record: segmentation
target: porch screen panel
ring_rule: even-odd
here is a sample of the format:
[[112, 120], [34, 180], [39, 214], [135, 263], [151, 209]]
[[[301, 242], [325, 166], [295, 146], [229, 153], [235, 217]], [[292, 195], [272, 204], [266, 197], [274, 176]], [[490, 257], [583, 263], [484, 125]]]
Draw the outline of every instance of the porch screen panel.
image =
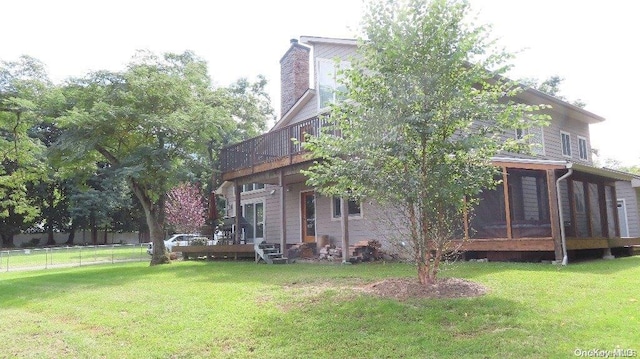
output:
[[605, 186], [606, 213], [607, 218], [608, 230], [608, 234], [610, 239], [616, 236], [616, 231], [614, 211], [617, 207], [616, 206], [616, 201], [613, 194], [613, 186]]
[[590, 218], [592, 233], [592, 237], [603, 237], [600, 208], [599, 204], [598, 189], [598, 185], [594, 183], [589, 183], [587, 184], [589, 195], [589, 210]]
[[551, 237], [551, 231], [546, 174], [544, 171], [527, 170], [509, 170], [510, 202], [513, 238], [528, 238]]
[[255, 204], [256, 216], [255, 237], [256, 238], [264, 238], [264, 204], [261, 202]]
[[476, 207], [472, 218], [470, 222], [470, 237], [479, 239], [494, 238], [507, 238], [506, 218], [506, 214], [504, 202], [504, 195], [503, 184], [499, 184], [494, 190], [484, 190], [479, 196], [479, 203]]
[[585, 238], [589, 236], [588, 228], [589, 222], [587, 216], [587, 205], [585, 199], [585, 187], [583, 181], [573, 181], [573, 190], [576, 222], [574, 228], [576, 237]]

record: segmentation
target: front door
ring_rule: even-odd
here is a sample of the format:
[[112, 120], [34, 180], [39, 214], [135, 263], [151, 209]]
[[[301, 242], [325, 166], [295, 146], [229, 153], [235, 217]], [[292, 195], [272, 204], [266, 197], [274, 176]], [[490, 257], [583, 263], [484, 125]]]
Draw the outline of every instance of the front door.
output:
[[302, 237], [302, 242], [315, 242], [316, 231], [315, 214], [315, 196], [314, 192], [302, 192], [301, 195], [301, 201]]

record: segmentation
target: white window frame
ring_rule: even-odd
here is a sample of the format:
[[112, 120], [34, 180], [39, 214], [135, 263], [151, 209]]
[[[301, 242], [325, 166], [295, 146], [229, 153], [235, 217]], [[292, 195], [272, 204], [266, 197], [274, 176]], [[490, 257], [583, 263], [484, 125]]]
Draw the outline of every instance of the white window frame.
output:
[[[241, 193], [251, 193], [260, 191], [264, 191], [266, 186], [264, 185], [266, 184], [262, 184], [262, 188], [258, 188], [256, 187], [262, 183], [245, 183], [247, 184], [243, 184], [242, 187]], [[248, 185], [252, 186], [250, 188], [252, 189], [245, 190], [245, 186], [247, 186]]]
[[531, 141], [528, 141], [531, 146], [531, 152], [536, 155], [540, 155], [545, 156], [544, 130], [544, 126], [536, 126], [531, 128], [521, 129], [516, 129], [514, 136], [516, 140], [522, 140], [525, 136], [532, 135], [532, 128], [540, 131], [540, 137], [541, 143], [531, 143]]
[[[579, 158], [582, 160], [588, 161], [589, 158], [588, 153], [588, 146], [586, 137], [581, 136], [577, 136], [578, 140], [578, 150]], [[584, 144], [584, 149], [582, 145], [582, 144]]]
[[[572, 156], [571, 135], [569, 132], [561, 131], [560, 130], [561, 145], [562, 156], [567, 157], [571, 158]], [[567, 136], [568, 140], [568, 145], [567, 150], [568, 148], [568, 153], [565, 152], [565, 147], [564, 136]]]
[[339, 85], [337, 73], [341, 69], [349, 68], [351, 65], [349, 61], [341, 60], [337, 69], [336, 66], [336, 61], [331, 59], [317, 58], [316, 61], [316, 75], [317, 107], [319, 112], [320, 112], [328, 108], [330, 106], [322, 106], [321, 99], [321, 87], [320, 80], [321, 74], [320, 70], [321, 64], [330, 65], [333, 69], [333, 83], [331, 84], [332, 92], [332, 99], [327, 103], [334, 103], [338, 100], [336, 95]]
[[[330, 208], [330, 217], [332, 221], [339, 221], [341, 220], [341, 216], [337, 217], [334, 216], [335, 210], [335, 198], [337, 197], [329, 197], [331, 203]], [[364, 202], [360, 200], [360, 213], [358, 214], [349, 214], [348, 216], [349, 220], [354, 219], [358, 220], [363, 218], [363, 213], [364, 211], [363, 206]]]

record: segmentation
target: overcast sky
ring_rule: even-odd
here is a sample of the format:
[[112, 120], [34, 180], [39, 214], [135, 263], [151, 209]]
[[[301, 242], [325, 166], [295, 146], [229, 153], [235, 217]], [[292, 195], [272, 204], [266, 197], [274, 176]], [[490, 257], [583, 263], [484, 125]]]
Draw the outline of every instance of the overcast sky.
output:
[[[304, 35], [351, 38], [356, 33], [362, 10], [362, 0], [275, 0], [271, 1], [251, 0], [216, 1], [196, 0], [167, 1], [115, 0], [104, 1], [44, 0], [3, 1], [2, 8], [2, 41], [0, 45], [0, 60], [13, 60], [24, 53], [37, 58], [46, 64], [53, 81], [61, 81], [70, 76], [81, 76], [91, 70], [121, 70], [138, 48], [158, 52], [191, 50], [208, 61], [212, 80], [223, 87], [241, 77], [255, 78], [258, 74], [264, 74], [270, 82], [269, 88], [276, 111], [279, 106], [279, 60], [289, 46], [289, 39]], [[633, 1], [620, 0], [600, 1], [554, 0], [520, 1], [498, 0], [471, 0], [471, 6], [479, 15], [479, 21], [493, 25], [493, 34], [510, 52], [519, 52], [511, 78], [533, 77], [543, 79], [555, 74], [565, 78], [562, 94], [571, 100], [580, 99], [587, 104], [586, 109], [606, 118], [604, 123], [591, 126], [592, 146], [599, 149], [603, 157], [616, 159], [626, 164], [640, 164], [640, 141], [635, 87], [640, 81], [640, 72], [637, 66], [636, 48], [640, 34], [640, 22], [636, 19], [640, 6]]]

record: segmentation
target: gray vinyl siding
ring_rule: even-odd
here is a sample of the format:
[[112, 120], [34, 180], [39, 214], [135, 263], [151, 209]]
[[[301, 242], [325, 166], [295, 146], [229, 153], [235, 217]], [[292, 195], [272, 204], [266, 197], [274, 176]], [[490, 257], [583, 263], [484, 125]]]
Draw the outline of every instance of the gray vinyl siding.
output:
[[[550, 158], [562, 160], [570, 160], [579, 163], [592, 164], [591, 147], [590, 142], [589, 125], [579, 121], [567, 118], [555, 112], [550, 112], [553, 117], [548, 126], [544, 127], [544, 142], [545, 156]], [[570, 134], [571, 146], [571, 156], [570, 158], [563, 155], [562, 151], [561, 132], [565, 132]], [[586, 161], [579, 159], [578, 136], [585, 137], [587, 144], [587, 150], [588, 160]]]
[[289, 122], [289, 124], [293, 124], [313, 117], [318, 114], [317, 101], [318, 95], [314, 95], [294, 116]]
[[618, 200], [624, 199], [626, 204], [627, 218], [629, 230], [629, 237], [640, 237], [640, 225], [639, 210], [636, 190], [632, 187], [630, 182], [624, 181], [616, 181], [616, 196]]
[[[264, 224], [265, 241], [270, 242], [280, 242], [280, 229], [279, 225], [281, 216], [280, 213], [280, 186], [272, 185], [265, 185], [265, 204], [264, 211], [265, 215]], [[270, 193], [274, 190], [276, 191], [272, 194]]]

